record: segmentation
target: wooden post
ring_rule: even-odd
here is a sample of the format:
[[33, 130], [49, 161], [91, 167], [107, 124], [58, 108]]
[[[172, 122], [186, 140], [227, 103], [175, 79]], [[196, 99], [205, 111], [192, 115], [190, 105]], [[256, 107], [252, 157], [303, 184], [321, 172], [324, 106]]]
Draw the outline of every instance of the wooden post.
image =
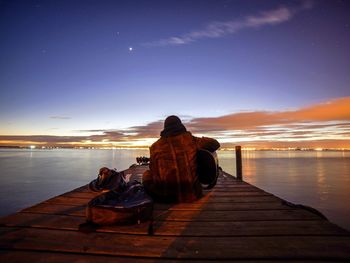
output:
[[237, 180], [242, 181], [242, 161], [241, 150], [241, 146], [235, 146], [236, 162], [236, 176]]

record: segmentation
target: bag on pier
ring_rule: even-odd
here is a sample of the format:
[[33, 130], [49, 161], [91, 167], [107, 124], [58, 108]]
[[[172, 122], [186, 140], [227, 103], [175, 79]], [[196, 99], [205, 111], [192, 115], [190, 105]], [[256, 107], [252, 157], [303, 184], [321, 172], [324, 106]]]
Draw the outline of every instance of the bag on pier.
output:
[[132, 224], [144, 222], [151, 219], [153, 214], [153, 199], [145, 192], [141, 183], [135, 181], [126, 184], [124, 191], [110, 191], [97, 196], [88, 203], [86, 210], [87, 222], [99, 225], [126, 224]]
[[94, 180], [89, 183], [89, 189], [92, 191], [97, 192], [101, 192], [105, 190], [125, 191], [128, 181], [125, 176], [123, 172], [117, 172], [116, 170], [107, 168], [108, 167], [101, 167], [99, 171], [98, 177]]

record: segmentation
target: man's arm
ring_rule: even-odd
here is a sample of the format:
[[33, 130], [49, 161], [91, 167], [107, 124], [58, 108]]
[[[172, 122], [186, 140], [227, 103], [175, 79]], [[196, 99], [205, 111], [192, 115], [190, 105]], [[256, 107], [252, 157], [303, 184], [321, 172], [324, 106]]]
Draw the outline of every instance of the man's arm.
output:
[[220, 148], [220, 143], [216, 140], [212, 138], [206, 137], [198, 138], [196, 137], [197, 144], [199, 148], [207, 150], [211, 152], [215, 152], [216, 150]]

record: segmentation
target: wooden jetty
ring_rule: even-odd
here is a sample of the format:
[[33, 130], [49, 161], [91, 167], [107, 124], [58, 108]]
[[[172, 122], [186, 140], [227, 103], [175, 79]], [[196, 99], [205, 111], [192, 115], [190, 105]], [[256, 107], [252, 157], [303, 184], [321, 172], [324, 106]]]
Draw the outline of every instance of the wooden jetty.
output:
[[[155, 215], [163, 213], [155, 223], [153, 236], [147, 235], [148, 223], [137, 225], [99, 227], [96, 232], [87, 234], [78, 231], [79, 224], [85, 223], [85, 206], [89, 200], [97, 195], [84, 186], [0, 219], [1, 228], [0, 241], [0, 262], [161, 262], [208, 262], [231, 261], [258, 262], [283, 261], [346, 261], [350, 260], [350, 233], [314, 213], [304, 209], [287, 205], [283, 200], [248, 183], [238, 180], [223, 171], [215, 188], [207, 192], [203, 198], [197, 202], [173, 205], [155, 204]], [[138, 178], [146, 168], [145, 166], [136, 166], [125, 171]]]

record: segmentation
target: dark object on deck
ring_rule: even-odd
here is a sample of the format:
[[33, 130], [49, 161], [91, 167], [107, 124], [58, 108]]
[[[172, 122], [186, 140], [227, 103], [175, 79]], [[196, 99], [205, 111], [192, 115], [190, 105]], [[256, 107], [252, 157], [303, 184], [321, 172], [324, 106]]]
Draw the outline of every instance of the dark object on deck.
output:
[[236, 159], [236, 176], [237, 180], [242, 181], [242, 163], [241, 150], [241, 146], [237, 146], [235, 147]]
[[122, 191], [126, 188], [126, 183], [123, 172], [117, 172], [116, 170], [110, 169], [106, 167], [102, 167], [99, 171], [98, 177], [94, 180], [89, 183], [89, 189], [92, 191], [96, 192], [100, 192], [104, 190], [111, 190]]
[[111, 191], [98, 196], [91, 200], [88, 204], [86, 210], [87, 221], [99, 225], [126, 224], [132, 224], [144, 222], [151, 219], [153, 211], [153, 201], [151, 197], [146, 194], [143, 187], [140, 183], [135, 181], [136, 182], [128, 183], [126, 190], [123, 192]]
[[216, 152], [212, 153], [210, 151], [203, 149], [199, 149], [197, 153], [197, 173], [200, 183], [204, 185], [207, 185], [205, 189], [209, 189], [213, 188], [216, 184], [219, 173], [218, 166], [218, 160]]

